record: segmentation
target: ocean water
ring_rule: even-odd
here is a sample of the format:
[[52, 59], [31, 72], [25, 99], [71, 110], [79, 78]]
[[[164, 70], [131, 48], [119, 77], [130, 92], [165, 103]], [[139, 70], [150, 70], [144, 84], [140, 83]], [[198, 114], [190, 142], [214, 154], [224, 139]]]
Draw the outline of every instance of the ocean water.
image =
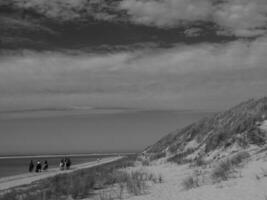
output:
[[[191, 111], [134, 111], [130, 112], [106, 113], [97, 114], [93, 113], [47, 116], [24, 116], [22, 117], [14, 116], [9, 119], [1, 119], [1, 112], [0, 115], [0, 151], [1, 155], [40, 154], [54, 154], [57, 152], [71, 152], [75, 153], [86, 152], [137, 152], [154, 143], [167, 134], [177, 129], [183, 128], [187, 125], [204, 117], [214, 114], [213, 112]], [[0, 177], [20, 174], [28, 172], [28, 166], [31, 158], [14, 158], [12, 159], [0, 159]], [[72, 157], [72, 163], [76, 164], [96, 160], [95, 156], [85, 156], [81, 157]], [[61, 157], [50, 157], [46, 158], [40, 158], [41, 161], [48, 160], [50, 168], [54, 167], [58, 167]], [[39, 159], [33, 158], [35, 162]]]
[[0, 155], [39, 154], [54, 154], [58, 152], [71, 152], [75, 153], [86, 152], [132, 152], [141, 151], [149, 145], [154, 143], [167, 134], [177, 129], [180, 129], [204, 117], [212, 115], [214, 112], [198, 111], [124, 111], [126, 112], [102, 113], [85, 113], [75, 114], [71, 113], [64, 115], [52, 115], [47, 116], [43, 113], [38, 115], [35, 112], [25, 116], [9, 116], [9, 119], [1, 119], [1, 111], [0, 114]]
[[[41, 161], [42, 163], [46, 160], [48, 161], [49, 167], [50, 168], [54, 168], [59, 166], [59, 164], [60, 160], [64, 157], [59, 156], [53, 157], [47, 156], [49, 157], [30, 157], [24, 158], [26, 157], [18, 158], [19, 157], [13, 158], [1, 158], [0, 161], [0, 178], [5, 177], [27, 173], [30, 161], [31, 160], [33, 160], [35, 165], [37, 161]], [[71, 158], [72, 165], [93, 161], [99, 158], [108, 157], [106, 156], [95, 155], [93, 156], [69, 156], [70, 160]]]

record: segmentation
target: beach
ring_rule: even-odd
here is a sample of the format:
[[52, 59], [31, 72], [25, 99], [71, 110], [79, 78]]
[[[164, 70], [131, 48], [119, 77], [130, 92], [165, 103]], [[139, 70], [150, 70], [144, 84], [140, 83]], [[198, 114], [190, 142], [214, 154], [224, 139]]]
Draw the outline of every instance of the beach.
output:
[[44, 164], [45, 161], [47, 161], [49, 166], [47, 167], [50, 169], [59, 167], [59, 163], [61, 159], [66, 158], [66, 157], [71, 159], [72, 166], [73, 165], [75, 165], [93, 161], [109, 157], [113, 157], [119, 155], [118, 153], [107, 155], [109, 154], [79, 154], [57, 155], [47, 155], [25, 156], [18, 156], [0, 157], [0, 178], [24, 174], [28, 172], [29, 164], [31, 160], [35, 166], [38, 161], [39, 161]]
[[120, 159], [123, 157], [118, 156], [114, 157], [104, 158], [100, 160], [83, 163], [81, 164], [73, 165], [70, 170], [66, 170], [60, 171], [59, 168], [54, 168], [47, 170], [49, 171], [38, 173], [27, 173], [19, 175], [0, 178], [0, 191], [3, 190], [9, 189], [15, 187], [33, 183], [35, 181], [55, 176], [55, 175], [69, 173], [82, 169], [84, 169], [104, 164], [112, 162]]
[[[145, 171], [150, 173], [159, 174], [163, 177], [163, 182], [160, 184], [150, 184], [147, 191], [144, 195], [130, 196], [127, 200], [173, 200], [177, 199], [186, 200], [215, 200], [213, 199], [222, 200], [262, 200], [267, 198], [266, 185], [267, 187], [266, 170], [267, 168], [266, 155], [265, 153], [252, 158], [248, 161], [246, 161], [242, 167], [237, 168], [232, 177], [224, 181], [216, 182], [210, 180], [210, 174], [214, 168], [191, 167], [187, 164], [181, 165], [170, 163], [166, 163], [154, 164], [150, 166], [141, 166], [128, 169], [132, 171]], [[184, 183], [187, 178], [192, 176], [197, 173], [199, 171], [198, 184], [191, 188], [186, 189]]]

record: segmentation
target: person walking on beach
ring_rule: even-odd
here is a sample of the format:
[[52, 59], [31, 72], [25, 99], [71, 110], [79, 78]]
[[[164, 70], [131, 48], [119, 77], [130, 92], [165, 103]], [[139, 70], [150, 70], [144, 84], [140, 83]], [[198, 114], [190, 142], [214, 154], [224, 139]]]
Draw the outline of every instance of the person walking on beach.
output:
[[40, 161], [37, 161], [36, 170], [34, 171], [38, 172], [41, 172], [42, 166]]
[[31, 159], [29, 166], [29, 172], [32, 172], [34, 168], [34, 165], [32, 160]]
[[48, 168], [48, 161], [46, 160], [45, 159], [44, 164], [43, 170], [46, 171]]
[[64, 170], [64, 161], [63, 158], [60, 162], [59, 166], [60, 168], [60, 170]]
[[65, 163], [67, 171], [68, 170], [69, 170], [71, 165], [71, 161], [70, 158], [66, 158], [66, 162]]

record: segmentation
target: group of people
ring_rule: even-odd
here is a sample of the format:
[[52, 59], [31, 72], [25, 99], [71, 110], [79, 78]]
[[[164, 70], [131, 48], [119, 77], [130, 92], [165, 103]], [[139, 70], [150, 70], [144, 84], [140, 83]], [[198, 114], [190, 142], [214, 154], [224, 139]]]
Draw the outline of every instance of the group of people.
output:
[[33, 172], [35, 167], [35, 172], [39, 172], [48, 170], [48, 163], [46, 159], [43, 164], [39, 161], [37, 161], [36, 165], [34, 165], [33, 160], [31, 160], [29, 166], [29, 172]]
[[61, 159], [59, 166], [61, 171], [62, 170], [67, 169], [67, 170], [70, 169], [71, 163], [71, 162], [70, 158], [63, 158], [65, 159]]
[[[48, 169], [48, 162], [46, 159], [43, 163], [39, 161], [36, 162], [36, 164], [34, 164], [33, 160], [31, 160], [29, 166], [29, 171], [30, 173], [35, 171], [35, 172], [39, 173], [37, 172], [47, 171]], [[70, 169], [71, 165], [71, 161], [70, 158], [64, 158], [63, 160], [62, 158], [59, 164], [60, 171], [61, 170], [65, 170], [66, 168], [66, 170]]]

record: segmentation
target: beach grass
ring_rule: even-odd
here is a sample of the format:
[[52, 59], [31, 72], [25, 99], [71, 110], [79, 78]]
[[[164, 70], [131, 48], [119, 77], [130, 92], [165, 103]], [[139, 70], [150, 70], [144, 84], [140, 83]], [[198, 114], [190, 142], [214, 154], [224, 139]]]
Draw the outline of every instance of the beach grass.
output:
[[242, 152], [240, 152], [230, 158], [223, 160], [215, 167], [212, 173], [212, 179], [216, 181], [225, 180], [227, 180], [228, 179], [230, 174], [232, 173], [235, 168], [239, 166], [242, 162], [250, 157], [250, 155], [248, 152], [244, 151]]

